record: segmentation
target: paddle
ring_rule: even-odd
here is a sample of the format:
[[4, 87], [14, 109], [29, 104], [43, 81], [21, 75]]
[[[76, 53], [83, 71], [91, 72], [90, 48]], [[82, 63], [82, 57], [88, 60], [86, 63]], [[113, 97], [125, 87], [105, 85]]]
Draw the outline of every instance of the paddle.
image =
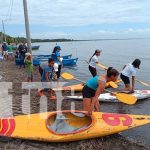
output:
[[[109, 82], [108, 82], [111, 87], [114, 88], [118, 88], [118, 85], [115, 83], [111, 81]], [[89, 63], [89, 62], [85, 60], [84, 60], [88, 65]], [[103, 65], [99, 64], [102, 68], [102, 66], [105, 67]]]
[[[149, 84], [144, 82], [137, 79], [135, 79], [136, 81], [144, 85], [145, 86], [150, 86]], [[108, 67], [103, 65], [99, 63], [97, 65], [102, 68], [106, 70], [108, 69]]]
[[[138, 99], [134, 96], [123, 93], [115, 93], [105, 89], [105, 91], [111, 93], [116, 96], [117, 99], [122, 102], [130, 105], [135, 104], [137, 100]], [[85, 82], [75, 78], [73, 75], [65, 72], [65, 73], [62, 74], [61, 77], [67, 80], [72, 80], [73, 79], [79, 81], [83, 83], [85, 83]]]
[[99, 63], [96, 65], [106, 70], [108, 69], [108, 67], [103, 65]]
[[77, 81], [85, 83], [86, 82], [84, 82], [80, 80], [75, 78], [72, 74], [65, 72], [66, 73], [62, 73], [61, 76], [63, 78], [67, 80], [77, 80]]
[[111, 81], [109, 82], [108, 82], [110, 86], [114, 88], [118, 88], [118, 86], [115, 82]]
[[[75, 80], [79, 81], [83, 83], [86, 83], [74, 77], [73, 75], [66, 72], [62, 74], [61, 73], [61, 77], [67, 80]], [[118, 84], [117, 86], [114, 82], [110, 81], [109, 84], [110, 86], [114, 88], [118, 88]]]
[[124, 93], [118, 93], [112, 92], [108, 90], [105, 89], [105, 91], [110, 93], [114, 95], [115, 97], [116, 95], [116, 98], [120, 101], [129, 105], [132, 105], [136, 103], [137, 102], [137, 98], [134, 96]]

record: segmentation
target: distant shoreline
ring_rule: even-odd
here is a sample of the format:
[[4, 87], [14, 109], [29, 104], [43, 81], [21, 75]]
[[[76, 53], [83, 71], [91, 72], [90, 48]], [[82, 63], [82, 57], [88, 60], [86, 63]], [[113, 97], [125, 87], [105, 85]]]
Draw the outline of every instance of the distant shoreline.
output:
[[86, 40], [71, 40], [63, 39], [65, 40], [60, 39], [56, 39], [52, 40], [48, 39], [50, 40], [39, 40], [41, 39], [38, 40], [32, 39], [32, 43], [40, 43], [53, 42], [75, 42], [86, 41], [84, 42], [89, 41], [109, 41], [122, 40], [137, 40], [146, 39], [150, 39], [150, 38], [126, 38], [122, 39], [100, 39]]
[[[121, 39], [117, 38], [113, 38], [107, 39], [109, 38], [101, 39], [89, 39], [85, 40], [79, 39], [81, 40], [69, 39], [64, 38], [56, 39], [33, 39], [32, 37], [31, 41], [32, 43], [36, 43], [49, 42], [73, 42], [88, 41], [105, 41], [120, 40], [137, 40], [146, 39], [150, 39], [150, 37], [148, 38], [119, 38]], [[7, 42], [10, 43], [15, 43], [26, 42], [26, 38], [24, 37], [14, 37], [7, 35], [6, 34]], [[0, 37], [4, 37], [3, 33], [1, 31], [0, 33]], [[1, 38], [0, 40], [1, 44], [3, 41]]]

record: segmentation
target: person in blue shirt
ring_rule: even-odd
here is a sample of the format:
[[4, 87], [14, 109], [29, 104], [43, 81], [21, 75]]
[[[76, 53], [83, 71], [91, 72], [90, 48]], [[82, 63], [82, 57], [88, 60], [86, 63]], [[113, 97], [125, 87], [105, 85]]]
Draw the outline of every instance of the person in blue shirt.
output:
[[60, 77], [62, 65], [62, 61], [60, 56], [60, 52], [61, 48], [60, 46], [55, 46], [53, 52], [52, 53], [52, 57], [54, 60], [56, 64], [57, 62], [58, 66], [58, 71], [56, 72], [58, 80]]
[[119, 75], [119, 72], [115, 69], [111, 67], [109, 67], [107, 71], [107, 74], [103, 76], [95, 76], [95, 77], [88, 80], [83, 88], [82, 92], [83, 98], [83, 109], [84, 111], [88, 111], [88, 114], [91, 115], [92, 111], [100, 111], [100, 105], [98, 99], [100, 95], [104, 90], [106, 85], [106, 82], [110, 82], [111, 81], [115, 82], [117, 79]]
[[50, 95], [50, 99], [54, 99], [53, 98], [52, 94], [53, 96], [53, 91], [50, 89], [44, 86], [48, 86], [50, 82], [55, 81], [57, 81], [57, 76], [54, 69], [54, 63], [55, 63], [54, 59], [50, 58], [48, 61], [48, 65], [45, 65], [43, 68], [42, 72], [41, 81], [43, 82], [44, 88], [44, 89], [39, 92], [39, 95], [42, 96], [44, 92], [48, 92]]

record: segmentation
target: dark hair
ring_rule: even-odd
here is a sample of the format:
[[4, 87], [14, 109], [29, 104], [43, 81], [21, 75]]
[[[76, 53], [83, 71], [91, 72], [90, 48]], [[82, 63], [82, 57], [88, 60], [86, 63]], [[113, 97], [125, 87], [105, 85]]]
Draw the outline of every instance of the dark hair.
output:
[[53, 58], [49, 58], [48, 63], [50, 63], [55, 60]]
[[94, 54], [92, 56], [89, 60], [89, 62], [90, 62], [92, 58], [97, 54], [95, 53], [100, 53], [102, 51], [98, 49], [96, 50], [95, 50]]
[[107, 70], [107, 77], [115, 76], [115, 77], [119, 75], [119, 72], [115, 69], [113, 67], [109, 67]]
[[56, 53], [57, 49], [57, 47], [54, 47], [53, 52], [51, 53]]
[[55, 46], [52, 53], [56, 53], [57, 50], [61, 50], [61, 47], [59, 46]]
[[141, 64], [141, 60], [139, 59], [135, 59], [132, 64], [135, 68], [139, 68], [140, 64]]

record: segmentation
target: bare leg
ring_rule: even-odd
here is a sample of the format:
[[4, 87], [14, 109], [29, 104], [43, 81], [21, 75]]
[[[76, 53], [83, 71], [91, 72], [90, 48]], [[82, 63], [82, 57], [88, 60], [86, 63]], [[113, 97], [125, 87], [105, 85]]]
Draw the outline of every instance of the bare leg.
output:
[[95, 103], [94, 108], [95, 106], [95, 111], [98, 112], [100, 111], [100, 105], [98, 99]]
[[115, 92], [126, 92], [130, 91], [130, 84], [125, 84], [125, 88], [123, 89], [121, 89]]
[[91, 99], [89, 98], [84, 98], [83, 101], [83, 111], [88, 111], [89, 112], [91, 108]]

